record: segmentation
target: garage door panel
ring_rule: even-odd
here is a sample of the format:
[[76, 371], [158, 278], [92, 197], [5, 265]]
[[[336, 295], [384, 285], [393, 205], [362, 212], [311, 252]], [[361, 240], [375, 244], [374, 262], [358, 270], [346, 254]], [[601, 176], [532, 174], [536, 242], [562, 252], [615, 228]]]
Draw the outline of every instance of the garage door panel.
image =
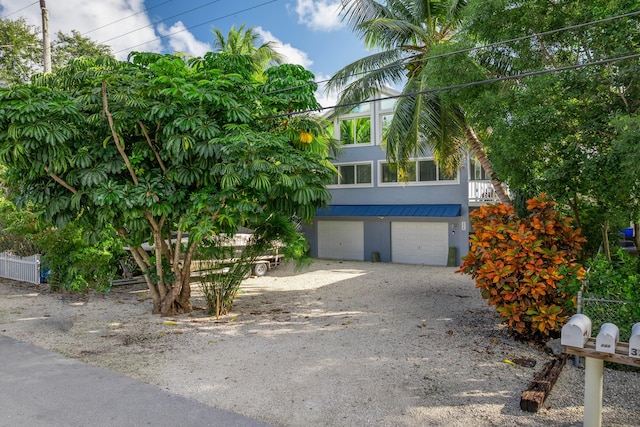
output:
[[336, 259], [355, 260], [364, 261], [364, 223], [361, 221], [318, 221], [318, 256], [321, 258]]
[[442, 223], [396, 222], [392, 222], [392, 261], [401, 263], [446, 266], [448, 254], [448, 223]]

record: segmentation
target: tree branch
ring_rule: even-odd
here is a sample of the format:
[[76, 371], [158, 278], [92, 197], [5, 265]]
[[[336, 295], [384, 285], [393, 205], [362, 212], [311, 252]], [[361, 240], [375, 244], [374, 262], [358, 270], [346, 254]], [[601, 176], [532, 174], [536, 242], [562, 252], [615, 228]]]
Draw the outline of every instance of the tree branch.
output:
[[153, 144], [147, 131], [142, 121], [138, 120], [137, 122], [139, 125], [146, 139], [149, 146], [153, 152], [157, 161], [163, 172], [166, 172], [166, 167], [163, 162], [158, 152]]
[[107, 117], [109, 124], [110, 129], [116, 146], [120, 154], [123, 159], [130, 174], [135, 185], [139, 184], [138, 183], [138, 179], [123, 148], [119, 138], [115, 130], [113, 118], [110, 112], [108, 107], [107, 90], [106, 81], [103, 80], [102, 85], [102, 89], [103, 109]]
[[67, 183], [61, 178], [55, 174], [51, 172], [49, 172], [49, 168], [45, 166], [45, 170], [49, 175], [52, 179], [70, 191], [74, 194], [75, 194], [79, 191]]

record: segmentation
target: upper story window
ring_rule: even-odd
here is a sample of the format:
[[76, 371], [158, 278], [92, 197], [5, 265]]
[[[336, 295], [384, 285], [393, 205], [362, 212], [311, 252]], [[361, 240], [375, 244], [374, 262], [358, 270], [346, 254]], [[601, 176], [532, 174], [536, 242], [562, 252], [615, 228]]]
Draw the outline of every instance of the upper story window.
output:
[[479, 161], [474, 158], [470, 158], [469, 163], [469, 180], [491, 180], [487, 174], [482, 167]]
[[333, 133], [334, 137], [340, 141], [343, 146], [369, 145], [373, 144], [372, 129], [372, 122], [371, 115], [372, 107], [371, 102], [366, 102], [356, 106], [348, 113], [335, 119], [332, 125], [330, 126], [329, 131]]
[[351, 118], [339, 119], [340, 125], [339, 131], [341, 143], [345, 145], [360, 144], [371, 144], [371, 120], [369, 116], [365, 117]]
[[337, 186], [372, 186], [372, 179], [373, 173], [372, 162], [365, 162], [361, 163], [349, 163], [337, 164], [335, 165], [339, 172], [337, 176], [334, 176], [333, 181], [330, 185]]
[[405, 171], [399, 171], [396, 165], [388, 162], [380, 162], [380, 184], [394, 184], [421, 185], [437, 183], [454, 183], [458, 181], [458, 177], [457, 172], [450, 177], [442, 171], [433, 159], [418, 159], [409, 162]]

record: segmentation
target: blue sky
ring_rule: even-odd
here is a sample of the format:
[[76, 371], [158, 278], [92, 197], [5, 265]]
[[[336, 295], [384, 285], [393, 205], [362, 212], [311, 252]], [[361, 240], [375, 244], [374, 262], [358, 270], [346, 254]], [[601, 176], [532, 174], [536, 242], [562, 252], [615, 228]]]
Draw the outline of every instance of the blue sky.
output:
[[[151, 51], [168, 53], [178, 51], [199, 56], [212, 49], [213, 27], [220, 29], [225, 36], [233, 25], [254, 27], [264, 41], [275, 42], [278, 50], [288, 58], [288, 62], [300, 64], [314, 73], [318, 81], [326, 79], [346, 65], [368, 54], [361, 40], [346, 27], [338, 15], [341, 0], [85, 0], [46, 0], [52, 35], [60, 30], [66, 33], [76, 30], [98, 42], [110, 45], [119, 59], [124, 59], [131, 50]], [[39, 1], [27, 0], [0, 0], [0, 17], [12, 19], [23, 18], [30, 24], [41, 27], [41, 14]], [[326, 106], [335, 101], [335, 94], [319, 94], [320, 102]]]

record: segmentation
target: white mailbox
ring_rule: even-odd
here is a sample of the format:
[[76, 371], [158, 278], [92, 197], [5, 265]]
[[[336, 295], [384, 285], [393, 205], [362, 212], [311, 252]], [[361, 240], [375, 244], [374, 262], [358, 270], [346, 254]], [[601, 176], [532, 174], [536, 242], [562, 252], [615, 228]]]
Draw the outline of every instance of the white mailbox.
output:
[[584, 348], [584, 345], [591, 336], [592, 324], [590, 318], [583, 314], [575, 314], [570, 319], [562, 328], [561, 333], [561, 345], [573, 347]]
[[604, 323], [601, 327], [600, 331], [596, 338], [596, 346], [595, 350], [599, 352], [615, 354], [615, 349], [618, 342], [619, 334], [619, 329], [615, 324], [611, 323]]
[[640, 358], [640, 322], [633, 325], [630, 339], [629, 340], [629, 357]]

